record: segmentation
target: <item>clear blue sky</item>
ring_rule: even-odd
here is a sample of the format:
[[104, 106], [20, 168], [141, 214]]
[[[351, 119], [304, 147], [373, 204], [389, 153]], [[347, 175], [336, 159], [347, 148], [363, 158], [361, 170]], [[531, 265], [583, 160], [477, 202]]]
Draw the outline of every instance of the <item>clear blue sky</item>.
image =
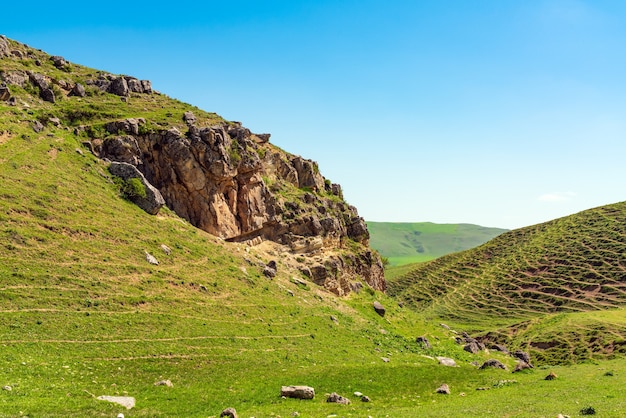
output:
[[324, 0], [210, 1], [161, 3], [142, 1], [79, 2], [4, 4], [1, 34], [83, 65], [152, 80], [155, 90], [242, 123], [257, 133], [271, 132], [273, 143], [290, 152], [318, 161], [323, 175], [343, 186], [345, 197], [367, 221], [470, 223], [514, 229], [626, 199], [626, 2], [618, 0]]

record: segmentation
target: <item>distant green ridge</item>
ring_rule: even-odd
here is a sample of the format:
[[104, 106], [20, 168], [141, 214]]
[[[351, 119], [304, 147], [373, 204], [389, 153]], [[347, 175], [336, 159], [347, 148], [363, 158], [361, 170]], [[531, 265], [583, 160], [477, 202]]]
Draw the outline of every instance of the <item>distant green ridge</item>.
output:
[[506, 229], [485, 227], [471, 224], [438, 224], [429, 222], [409, 223], [375, 222], [367, 222], [370, 233], [370, 245], [382, 255], [388, 259], [391, 266], [399, 266], [407, 264], [428, 261], [444, 255], [465, 250], [478, 246], [507, 231]]

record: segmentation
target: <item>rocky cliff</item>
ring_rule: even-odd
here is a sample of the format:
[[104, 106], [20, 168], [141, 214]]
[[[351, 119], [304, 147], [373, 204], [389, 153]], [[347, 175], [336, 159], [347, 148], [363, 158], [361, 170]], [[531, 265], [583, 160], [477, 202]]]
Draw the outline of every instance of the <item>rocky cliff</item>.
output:
[[[151, 185], [160, 191], [168, 207], [197, 227], [226, 240], [257, 245], [265, 241], [276, 243], [282, 255], [287, 256], [302, 274], [340, 296], [358, 288], [363, 282], [375, 289], [384, 291], [386, 287], [380, 256], [368, 248], [369, 235], [366, 225], [355, 208], [344, 202], [340, 186], [322, 177], [315, 162], [288, 153], [270, 144], [270, 134], [254, 134], [237, 122], [231, 122], [168, 98], [153, 90], [150, 81], [86, 69], [57, 56], [52, 57], [5, 38], [0, 38], [0, 79], [4, 86], [3, 99], [14, 106], [21, 106], [15, 94], [26, 93], [31, 101], [43, 105], [32, 126], [54, 123], [72, 130], [101, 159], [132, 164]], [[165, 114], [147, 111], [149, 106], [165, 108]], [[21, 104], [31, 107], [22, 99]]]

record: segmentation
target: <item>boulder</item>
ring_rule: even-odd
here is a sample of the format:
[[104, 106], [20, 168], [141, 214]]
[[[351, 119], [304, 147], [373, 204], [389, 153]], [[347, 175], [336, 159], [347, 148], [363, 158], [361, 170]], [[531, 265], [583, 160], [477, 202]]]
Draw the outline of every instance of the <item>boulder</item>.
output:
[[71, 96], [81, 97], [85, 97], [86, 96], [86, 92], [85, 88], [82, 84], [78, 83], [76, 83], [73, 87], [69, 94]]
[[236, 412], [235, 408], [230, 407], [225, 409], [221, 412], [220, 417], [234, 418], [238, 418], [237, 412]]
[[451, 392], [449, 386], [446, 384], [442, 384], [441, 386], [436, 389], [436, 393], [448, 395], [452, 393]]
[[495, 368], [499, 368], [505, 370], [506, 370], [506, 366], [502, 363], [499, 361], [495, 359], [490, 359], [486, 361], [480, 366], [480, 369]]
[[195, 114], [191, 111], [185, 111], [183, 115], [183, 121], [188, 125], [193, 125], [195, 124], [197, 120]]
[[139, 179], [145, 190], [145, 196], [131, 196], [130, 199], [149, 214], [156, 215], [165, 203], [163, 197], [159, 191], [147, 181], [143, 174], [134, 166], [130, 164], [122, 162], [112, 162], [108, 170], [114, 175], [121, 178], [126, 181], [135, 178]]
[[281, 396], [288, 398], [303, 399], [313, 399], [315, 395], [314, 388], [307, 386], [282, 386], [281, 391]]
[[51, 56], [50, 59], [52, 61], [54, 66], [59, 69], [63, 69], [67, 64], [66, 60], [61, 56]]
[[108, 87], [107, 91], [118, 96], [122, 96], [125, 97], [129, 95], [129, 89], [127, 81], [124, 77], [114, 77], [111, 81]]
[[416, 343], [426, 349], [431, 349], [432, 347], [428, 339], [424, 336], [421, 336], [416, 338]]
[[373, 307], [376, 313], [380, 315], [382, 317], [384, 317], [386, 310], [382, 304], [380, 302], [376, 301], [373, 303]]
[[480, 349], [477, 343], [473, 341], [470, 342], [464, 346], [464, 350], [470, 353], [475, 354], [479, 352], [481, 350]]
[[513, 373], [519, 372], [523, 370], [530, 369], [532, 368], [532, 366], [525, 362], [521, 360], [516, 364], [516, 365], [513, 371]]
[[53, 90], [49, 88], [45, 88], [47, 89], [42, 89], [40, 92], [40, 96], [43, 100], [51, 103], [55, 103], [56, 102], [56, 98]]
[[335, 403], [342, 404], [346, 405], [352, 403], [349, 399], [342, 396], [334, 392], [327, 397], [327, 398], [326, 402], [331, 403]]
[[514, 357], [525, 362], [531, 366], [532, 367], [533, 367], [531, 362], [530, 359], [530, 355], [527, 353], [521, 350], [517, 350], [511, 355]]
[[263, 274], [267, 277], [272, 278], [276, 276], [277, 272], [277, 263], [273, 260], [272, 260], [264, 267]]
[[439, 364], [450, 367], [457, 367], [455, 360], [445, 357], [436, 357], [439, 363]]

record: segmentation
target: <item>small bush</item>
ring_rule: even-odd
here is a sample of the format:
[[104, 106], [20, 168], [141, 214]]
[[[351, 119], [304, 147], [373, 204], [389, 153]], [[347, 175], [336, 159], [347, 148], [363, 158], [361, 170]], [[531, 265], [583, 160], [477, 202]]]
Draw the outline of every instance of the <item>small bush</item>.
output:
[[127, 180], [124, 180], [120, 178], [116, 178], [114, 181], [118, 186], [123, 197], [129, 200], [132, 200], [136, 198], [146, 198], [147, 194], [144, 186], [140, 179], [135, 177]]

